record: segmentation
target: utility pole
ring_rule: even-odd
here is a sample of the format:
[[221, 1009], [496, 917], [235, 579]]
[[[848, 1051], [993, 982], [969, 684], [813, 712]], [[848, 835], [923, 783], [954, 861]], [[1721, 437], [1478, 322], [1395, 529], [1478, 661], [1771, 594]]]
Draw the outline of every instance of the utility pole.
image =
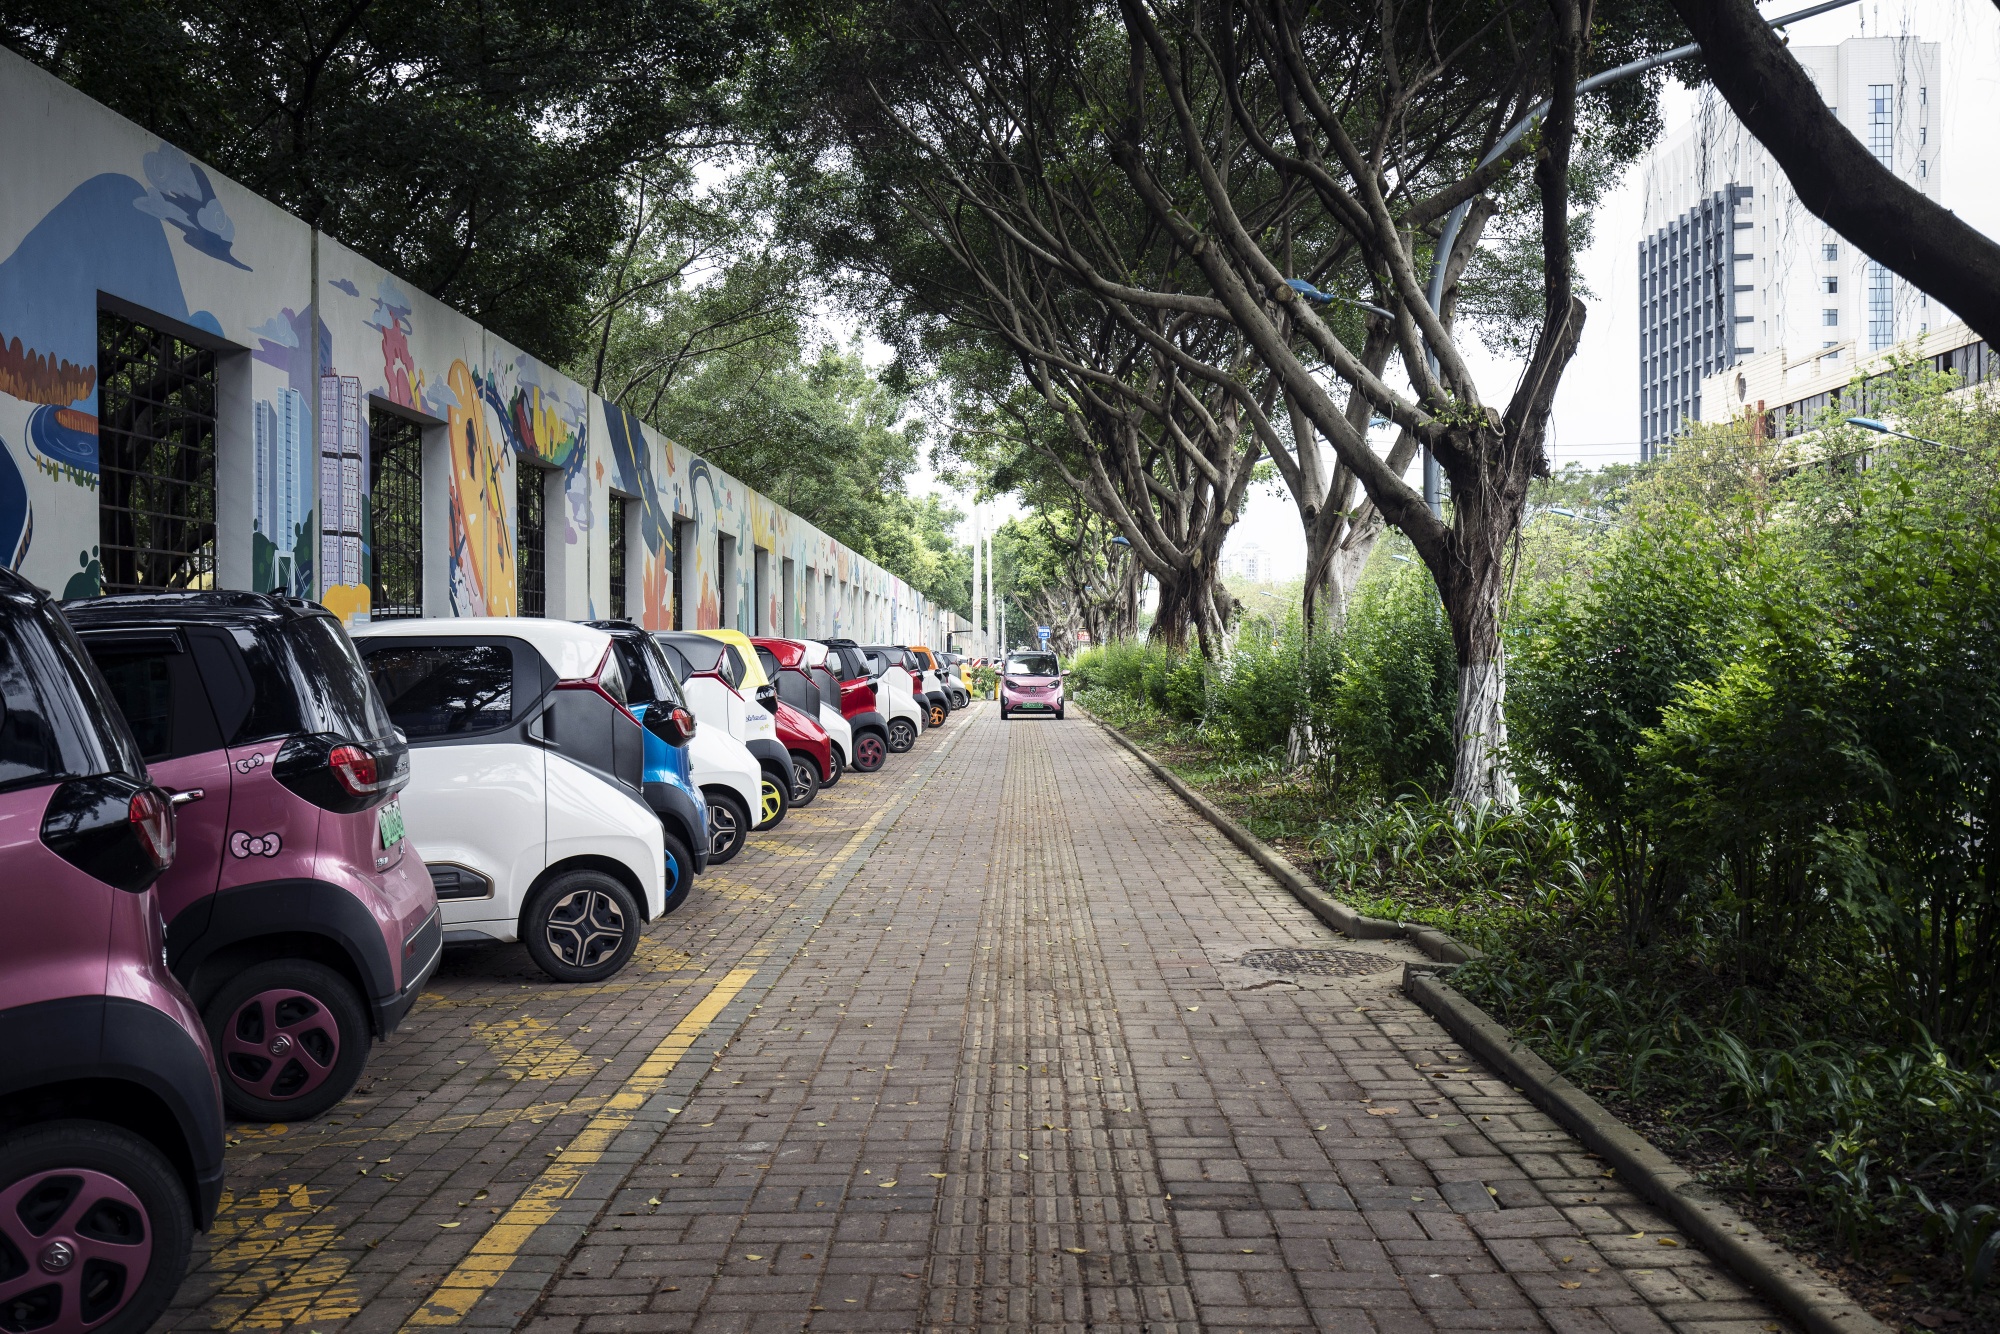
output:
[[974, 558], [970, 595], [972, 628], [971, 645], [971, 656], [983, 656], [983, 624], [981, 600], [981, 583], [983, 538], [979, 506], [975, 503], [972, 508]]
[[[1004, 651], [1004, 613], [994, 599], [994, 567], [993, 532], [986, 531], [985, 589], [986, 623], [991, 642], [986, 656], [993, 657]], [[998, 634], [994, 633], [998, 625]]]

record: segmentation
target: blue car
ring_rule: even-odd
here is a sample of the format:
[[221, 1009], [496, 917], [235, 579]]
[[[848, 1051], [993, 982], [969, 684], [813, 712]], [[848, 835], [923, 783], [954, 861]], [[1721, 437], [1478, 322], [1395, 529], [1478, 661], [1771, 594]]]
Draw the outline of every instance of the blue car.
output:
[[693, 779], [685, 741], [695, 722], [672, 669], [648, 632], [626, 620], [599, 620], [587, 624], [611, 635], [626, 689], [628, 709], [643, 723], [643, 797], [660, 818], [666, 835], [667, 889], [664, 913], [674, 912], [690, 895], [695, 876], [706, 869], [711, 845], [707, 803]]

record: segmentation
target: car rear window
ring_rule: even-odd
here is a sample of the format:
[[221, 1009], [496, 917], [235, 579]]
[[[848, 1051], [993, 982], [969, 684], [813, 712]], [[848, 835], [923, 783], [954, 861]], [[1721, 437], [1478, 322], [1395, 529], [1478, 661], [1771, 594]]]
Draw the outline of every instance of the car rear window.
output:
[[664, 703], [671, 707], [685, 702], [677, 678], [678, 666], [671, 659], [679, 656], [649, 637], [631, 634], [613, 635], [616, 658], [624, 679], [627, 702], [634, 706]]
[[99, 672], [53, 607], [45, 604], [10, 615], [0, 608], [0, 789], [49, 781], [62, 775], [87, 776], [112, 771], [143, 777], [145, 765]]
[[366, 663], [389, 717], [411, 740], [476, 733], [508, 725], [513, 719], [514, 662], [512, 649], [502, 644], [471, 643], [451, 646], [386, 645], [371, 652]]
[[299, 666], [308, 714], [317, 729], [360, 741], [387, 737], [393, 729], [392, 721], [345, 629], [331, 616], [313, 615], [286, 622], [286, 636]]

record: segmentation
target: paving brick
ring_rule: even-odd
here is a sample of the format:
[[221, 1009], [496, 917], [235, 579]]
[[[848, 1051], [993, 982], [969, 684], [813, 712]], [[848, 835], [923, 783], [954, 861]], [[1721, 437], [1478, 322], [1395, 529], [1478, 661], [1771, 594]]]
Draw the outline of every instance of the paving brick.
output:
[[[399, 1034], [377, 1047], [358, 1095], [317, 1124], [232, 1129], [227, 1196], [165, 1327], [367, 1331], [396, 1329], [604, 1109], [638, 1066], [732, 969], [756, 975], [679, 1067], [653, 1113], [621, 1126], [464, 1324], [551, 1334], [954, 1329], [1360, 1331], [1550, 1330], [1578, 1334], [1786, 1328], [1738, 1284], [1689, 1247], [1659, 1247], [1662, 1222], [1562, 1131], [1474, 1061], [1394, 987], [1406, 945], [1339, 940], [1086, 720], [1007, 723], [982, 705], [873, 776], [853, 775], [701, 881], [686, 908], [650, 928], [634, 964], [604, 985], [550, 986], [516, 948], [453, 950]], [[1245, 951], [1276, 946], [1372, 951], [1384, 969], [1357, 979], [1292, 978], [1240, 966]]]

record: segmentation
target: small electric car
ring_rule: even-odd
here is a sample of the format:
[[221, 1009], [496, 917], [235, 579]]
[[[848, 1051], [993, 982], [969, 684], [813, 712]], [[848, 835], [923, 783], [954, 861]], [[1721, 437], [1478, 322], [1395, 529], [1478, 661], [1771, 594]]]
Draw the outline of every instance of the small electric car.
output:
[[411, 774], [403, 796], [416, 849], [435, 883], [448, 943], [521, 942], [539, 969], [558, 982], [595, 982], [619, 972], [635, 950], [645, 923], [666, 911], [666, 845], [661, 819], [642, 801], [644, 752], [642, 726], [627, 707], [623, 674], [609, 634], [586, 626], [536, 618], [442, 618], [378, 622], [356, 640], [391, 720], [407, 735]]
[[1063, 674], [1055, 655], [1046, 651], [1016, 650], [1007, 654], [1002, 666], [999, 685], [1000, 718], [1008, 720], [1018, 713], [1050, 715], [1059, 720], [1064, 717]]
[[753, 640], [766, 673], [778, 688], [780, 700], [817, 719], [828, 734], [832, 750], [832, 764], [821, 785], [833, 787], [850, 764], [853, 751], [853, 729], [838, 708], [838, 684], [826, 668], [827, 652], [825, 646], [807, 641], [762, 637]]
[[415, 1001], [441, 954], [442, 926], [430, 879], [406, 847], [400, 792], [410, 776], [408, 752], [339, 621], [316, 603], [250, 592], [192, 591], [125, 595], [73, 601], [64, 610], [97, 664], [134, 735], [155, 782], [172, 792], [178, 815], [180, 857], [155, 888], [165, 922], [169, 964], [201, 1010], [219, 1062], [226, 1105], [239, 1119], [307, 1120], [340, 1103], [364, 1073], [372, 1038], [388, 1038]]
[[951, 712], [963, 706], [952, 689], [949, 675], [941, 656], [923, 645], [912, 645], [909, 650], [918, 660], [926, 686], [934, 695], [932, 726], [941, 726]]
[[[785, 668], [779, 656], [780, 648], [791, 662], [803, 662], [804, 646], [796, 641], [760, 638], [753, 641], [762, 668], [776, 690], [775, 712], [781, 737], [790, 753], [795, 779], [792, 802], [797, 806], [809, 805], [821, 787], [837, 784], [842, 762], [838, 741], [824, 717], [819, 689], [805, 670]], [[850, 732], [843, 719], [837, 724], [843, 732]]]
[[903, 649], [885, 646], [857, 646], [867, 659], [871, 675], [883, 688], [877, 700], [888, 720], [888, 746], [893, 753], [907, 752], [926, 728], [928, 701], [920, 695], [917, 675], [913, 668], [905, 665], [906, 655]]
[[[763, 800], [764, 772], [758, 760], [726, 726], [711, 719], [707, 726], [698, 726], [686, 749], [691, 778], [707, 805], [710, 864], [721, 865], [733, 859], [744, 846]], [[671, 641], [672, 636], [649, 632], [656, 648], [673, 673], [683, 699], [700, 719], [701, 715], [689, 686], [695, 674], [691, 662]], [[691, 645], [705, 662], [714, 652], [711, 640]]]
[[826, 651], [826, 665], [814, 672], [824, 672], [833, 682], [841, 712], [851, 729], [854, 738], [853, 765], [857, 772], [874, 773], [882, 767], [889, 752], [888, 721], [881, 705], [885, 687], [873, 676], [867, 658], [851, 640], [836, 640], [817, 645]]
[[199, 1012], [169, 968], [153, 884], [175, 861], [175, 814], [168, 795], [153, 784], [117, 703], [51, 600], [12, 571], [0, 567], [0, 911], [7, 925], [0, 937], [0, 1231], [0, 1325], [12, 1330], [146, 1330], [166, 1308], [184, 1276], [195, 1230], [210, 1226], [224, 1181], [221, 1090]]
[[736, 631], [713, 630], [696, 632], [655, 632], [658, 642], [677, 651], [687, 663], [690, 671], [681, 681], [698, 719], [738, 737], [758, 762], [762, 773], [759, 802], [752, 810], [754, 830], [777, 828], [789, 812], [794, 781], [790, 756], [778, 734], [773, 708], [777, 697], [746, 638]]
[[630, 621], [606, 620], [585, 623], [610, 635], [625, 684], [627, 706], [645, 730], [642, 797], [662, 820], [667, 870], [666, 914], [683, 905], [692, 890], [695, 876], [707, 868], [711, 849], [706, 801], [694, 779], [688, 750], [697, 732], [696, 720], [681, 691], [675, 671], [648, 632]]

